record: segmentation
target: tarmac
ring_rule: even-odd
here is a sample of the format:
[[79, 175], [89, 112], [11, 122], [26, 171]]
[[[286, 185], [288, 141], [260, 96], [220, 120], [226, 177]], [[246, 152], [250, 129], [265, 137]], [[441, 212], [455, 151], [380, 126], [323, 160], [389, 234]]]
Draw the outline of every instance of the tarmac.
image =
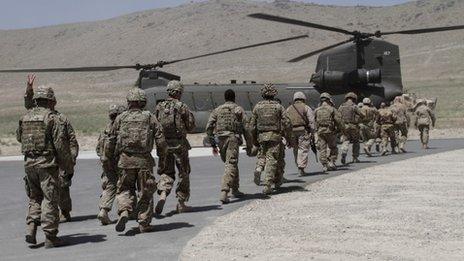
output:
[[[101, 168], [97, 159], [79, 159], [71, 190], [73, 201], [73, 222], [61, 224], [59, 235], [68, 243], [64, 247], [46, 250], [41, 243], [31, 248], [24, 242], [25, 218], [27, 207], [27, 199], [22, 178], [24, 174], [22, 161], [0, 161], [0, 216], [1, 214], [0, 227], [3, 231], [0, 235], [0, 249], [3, 260], [24, 260], [28, 259], [41, 260], [127, 260], [138, 259], [177, 260], [184, 246], [205, 227], [212, 224], [217, 218], [230, 213], [257, 199], [266, 199], [261, 193], [262, 189], [252, 183], [252, 173], [256, 160], [241, 153], [240, 160], [241, 190], [248, 194], [245, 198], [234, 200], [230, 204], [223, 206], [219, 204], [220, 184], [224, 166], [218, 157], [205, 156], [204, 150], [191, 159], [192, 170], [191, 177], [191, 200], [189, 204], [194, 208], [192, 213], [175, 214], [175, 195], [170, 195], [163, 214], [152, 221], [155, 230], [151, 233], [139, 234], [136, 221], [130, 221], [125, 233], [116, 232], [113, 225], [101, 226], [96, 217], [101, 186], [100, 180]], [[290, 180], [283, 187], [280, 193], [289, 193], [295, 191], [304, 191], [308, 184], [365, 168], [411, 158], [464, 148], [464, 139], [451, 139], [447, 140], [431, 140], [431, 150], [421, 150], [418, 141], [412, 141], [407, 144], [408, 153], [388, 156], [367, 158], [361, 157], [362, 163], [343, 166], [337, 171], [322, 175], [320, 164], [316, 163], [313, 154], [311, 158], [310, 175], [301, 178], [297, 177], [297, 170], [293, 162], [292, 153], [287, 149], [285, 177]], [[38, 242], [44, 242], [43, 233], [38, 232]], [[113, 209], [112, 218], [117, 219]]]

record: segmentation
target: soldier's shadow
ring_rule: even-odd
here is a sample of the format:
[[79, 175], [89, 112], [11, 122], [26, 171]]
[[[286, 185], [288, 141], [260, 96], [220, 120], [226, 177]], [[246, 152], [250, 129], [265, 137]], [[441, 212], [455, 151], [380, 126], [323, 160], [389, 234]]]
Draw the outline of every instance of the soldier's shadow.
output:
[[297, 186], [296, 185], [292, 186], [286, 186], [282, 187], [278, 190], [271, 194], [273, 194], [273, 195], [289, 193], [294, 192], [299, 192], [308, 191], [305, 187], [301, 186]]
[[[87, 233], [75, 233], [77, 234], [72, 234], [68, 235], [60, 236], [60, 238], [63, 242], [63, 245], [59, 248], [89, 243], [98, 243], [106, 241], [106, 235], [101, 234], [91, 235]], [[44, 242], [41, 243], [36, 245], [30, 246], [31, 249], [35, 249], [40, 248], [44, 246]]]
[[89, 220], [97, 219], [97, 215], [85, 215], [81, 216], [76, 216], [72, 217], [70, 222], [79, 222]]
[[[191, 209], [187, 212], [185, 213], [190, 213], [201, 212], [217, 210], [222, 210], [222, 209], [221, 205], [210, 205], [206, 206], [193, 206], [189, 208]], [[167, 212], [164, 216], [162, 215], [158, 215], [154, 214], [155, 218], [160, 219], [162, 219], [166, 217], [170, 217], [179, 213], [175, 210], [171, 210], [173, 211]]]
[[[194, 227], [195, 226], [191, 224], [186, 222], [172, 222], [174, 223], [160, 224], [154, 225], [150, 226], [150, 227], [149, 231], [144, 233], [150, 233], [167, 231], [184, 228]], [[141, 233], [138, 227], [133, 227], [125, 233], [124, 234], [120, 234], [120, 236], [135, 236]]]
[[243, 201], [259, 199], [268, 199], [269, 197], [269, 196], [262, 193], [255, 193], [251, 194], [246, 194], [240, 198], [232, 199], [229, 204], [243, 202]]

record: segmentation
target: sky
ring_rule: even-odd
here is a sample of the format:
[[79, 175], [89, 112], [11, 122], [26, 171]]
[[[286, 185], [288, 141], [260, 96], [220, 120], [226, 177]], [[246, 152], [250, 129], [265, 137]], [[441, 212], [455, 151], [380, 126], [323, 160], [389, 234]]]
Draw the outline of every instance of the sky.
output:
[[[92, 21], [106, 19], [133, 12], [151, 9], [175, 6], [186, 3], [193, 2], [197, 2], [202, 0], [0, 0], [0, 29], [17, 29], [39, 27], [43, 26], [86, 21]], [[375, 6], [386, 5], [392, 5], [407, 2], [407, 0], [298, 0], [302, 2], [339, 5], [371, 5]]]

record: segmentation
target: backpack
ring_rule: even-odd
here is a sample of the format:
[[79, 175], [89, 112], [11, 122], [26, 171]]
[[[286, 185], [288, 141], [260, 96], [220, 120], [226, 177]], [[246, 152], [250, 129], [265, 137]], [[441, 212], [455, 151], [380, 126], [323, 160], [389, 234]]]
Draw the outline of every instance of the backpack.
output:
[[182, 129], [184, 125], [182, 121], [180, 109], [181, 109], [181, 103], [174, 101], [164, 101], [160, 106], [157, 111], [157, 118], [163, 130], [163, 132], [166, 138], [181, 138], [183, 133]]
[[258, 132], [267, 132], [271, 131], [280, 132], [281, 130], [281, 105], [276, 102], [262, 102], [257, 105], [255, 109], [258, 116], [257, 119], [257, 128]]
[[322, 106], [317, 109], [315, 113], [316, 123], [318, 127], [328, 128], [329, 130], [333, 130], [334, 128], [334, 119], [333, 114], [334, 112], [332, 107], [326, 106]]
[[150, 112], [146, 111], [128, 111], [121, 115], [119, 130], [118, 135], [118, 143], [117, 145], [120, 151], [127, 153], [141, 154], [150, 153], [153, 148], [153, 131], [151, 127], [151, 116]]

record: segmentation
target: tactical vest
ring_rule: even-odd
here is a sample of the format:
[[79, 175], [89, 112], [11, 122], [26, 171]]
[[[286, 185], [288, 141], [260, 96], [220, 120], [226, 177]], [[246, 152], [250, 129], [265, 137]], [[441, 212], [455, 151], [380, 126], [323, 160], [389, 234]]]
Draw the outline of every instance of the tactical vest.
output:
[[355, 104], [344, 102], [339, 108], [340, 113], [343, 121], [345, 123], [357, 124], [356, 115], [355, 108], [356, 110], [356, 105], [353, 105]]
[[150, 153], [153, 148], [153, 136], [154, 138], [153, 130], [151, 126], [151, 116], [150, 112], [146, 111], [128, 111], [120, 115], [120, 123], [118, 135], [117, 146], [121, 152], [136, 154], [141, 154]]
[[307, 117], [307, 113], [306, 106], [304, 103], [298, 102], [288, 108], [288, 115], [292, 124], [292, 127], [295, 128], [305, 126], [307, 125], [307, 123], [303, 117]]
[[404, 114], [403, 107], [402, 109], [401, 105], [396, 104], [396, 105], [391, 106], [391, 109], [393, 113], [397, 118], [396, 122], [397, 124], [401, 124], [403, 123], [407, 120]]
[[21, 129], [21, 135], [22, 153], [25, 155], [46, 155], [50, 154], [54, 151], [50, 135], [49, 127], [46, 122], [52, 112], [47, 109], [38, 107], [31, 110], [22, 118]]
[[420, 105], [416, 110], [417, 121], [417, 125], [430, 125], [431, 123], [430, 115], [429, 114], [428, 107], [425, 105]]
[[237, 129], [238, 123], [237, 115], [235, 113], [237, 106], [236, 104], [224, 104], [215, 109], [217, 110], [217, 114], [216, 131], [219, 132], [230, 132], [237, 133]]
[[281, 105], [276, 102], [272, 101], [266, 101], [259, 103], [255, 108], [257, 116], [258, 114], [257, 121], [257, 128], [258, 132], [270, 132], [268, 131], [281, 132], [281, 117], [282, 109]]
[[334, 108], [327, 105], [323, 105], [316, 109], [315, 114], [316, 125], [320, 128], [328, 128], [329, 130], [333, 130], [334, 128]]
[[374, 108], [366, 106], [363, 106], [361, 109], [361, 110], [364, 115], [363, 119], [363, 123], [367, 124], [368, 125], [372, 125], [375, 120], [376, 116], [376, 112]]
[[168, 100], [161, 103], [156, 115], [159, 122], [163, 130], [165, 137], [169, 139], [182, 138], [186, 132], [184, 123], [182, 119], [181, 111], [182, 103], [177, 101], [172, 100]]
[[390, 109], [380, 109], [379, 112], [379, 121], [381, 125], [392, 124], [394, 123], [393, 116], [393, 114]]

